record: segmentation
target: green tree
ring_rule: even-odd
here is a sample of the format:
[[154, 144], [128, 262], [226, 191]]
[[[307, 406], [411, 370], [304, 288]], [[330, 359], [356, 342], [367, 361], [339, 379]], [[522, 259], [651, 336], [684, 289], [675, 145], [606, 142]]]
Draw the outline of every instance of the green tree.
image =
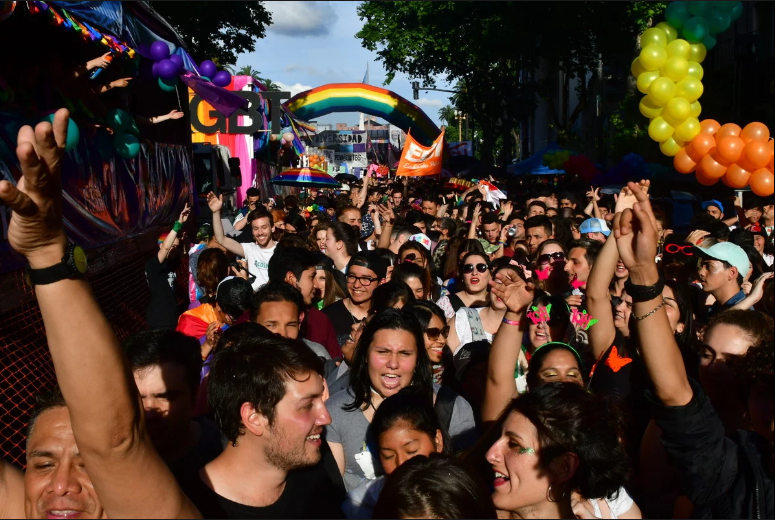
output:
[[189, 52], [198, 61], [209, 59], [226, 64], [235, 63], [238, 54], [253, 51], [257, 40], [265, 37], [266, 27], [272, 24], [271, 15], [261, 2], [254, 1], [244, 2], [227, 2], [205, 1], [186, 2], [150, 1], [151, 7], [167, 20], [183, 39]]
[[239, 69], [236, 73], [236, 75], [244, 75], [253, 77], [259, 80], [260, 76], [260, 71], [259, 71], [251, 66], [247, 65]]
[[456, 115], [456, 109], [453, 107], [448, 105], [439, 109], [438, 114], [439, 119], [444, 122], [448, 125], [455, 124], [457, 116]]

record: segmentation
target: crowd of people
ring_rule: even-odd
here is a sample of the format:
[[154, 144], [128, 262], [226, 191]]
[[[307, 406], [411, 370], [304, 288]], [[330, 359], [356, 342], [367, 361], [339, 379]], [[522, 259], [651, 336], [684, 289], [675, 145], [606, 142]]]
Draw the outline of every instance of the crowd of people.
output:
[[[82, 272], [73, 267], [73, 251], [62, 226], [59, 164], [66, 140], [68, 111], [60, 109], [52, 122], [20, 130], [17, 151], [24, 176], [17, 186], [0, 180], [0, 199], [13, 210], [8, 233], [10, 245], [28, 259], [59, 385], [38, 397], [26, 437], [27, 468], [23, 475], [8, 463], [0, 463], [0, 517], [57, 518], [149, 517], [270, 518], [773, 518], [773, 200], [746, 195], [743, 200], [707, 200], [693, 217], [687, 233], [674, 233], [669, 209], [649, 197], [650, 181], [628, 182], [615, 197], [601, 196], [598, 190], [560, 191], [552, 186], [494, 197], [488, 181], [466, 189], [434, 179], [385, 179], [368, 176], [340, 190], [266, 199], [253, 187], [225, 234], [222, 196], [206, 196], [213, 220], [196, 227], [187, 204], [145, 267], [151, 295], [147, 330], [119, 342], [101, 311]], [[174, 280], [182, 261], [188, 264], [188, 307], [181, 310]]]

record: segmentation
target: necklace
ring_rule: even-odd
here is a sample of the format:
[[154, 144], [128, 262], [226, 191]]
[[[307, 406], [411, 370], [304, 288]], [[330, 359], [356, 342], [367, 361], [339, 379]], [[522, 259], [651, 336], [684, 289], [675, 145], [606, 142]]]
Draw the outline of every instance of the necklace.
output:
[[343, 300], [346, 309], [351, 316], [352, 321], [353, 319], [353, 324], [355, 324], [363, 320], [358, 320], [356, 319], [354, 314], [350, 308], [348, 307], [348, 303], [346, 303], [350, 300], [348, 299]]

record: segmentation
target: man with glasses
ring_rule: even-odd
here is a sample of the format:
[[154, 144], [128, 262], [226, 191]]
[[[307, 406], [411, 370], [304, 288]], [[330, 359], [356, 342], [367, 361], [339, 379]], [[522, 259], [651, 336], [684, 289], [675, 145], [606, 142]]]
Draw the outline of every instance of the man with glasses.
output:
[[346, 278], [348, 297], [323, 308], [323, 312], [328, 316], [334, 327], [339, 345], [344, 345], [350, 335], [353, 324], [365, 319], [368, 315], [374, 290], [385, 281], [387, 267], [383, 259], [375, 252], [369, 251], [354, 254], [347, 266]]

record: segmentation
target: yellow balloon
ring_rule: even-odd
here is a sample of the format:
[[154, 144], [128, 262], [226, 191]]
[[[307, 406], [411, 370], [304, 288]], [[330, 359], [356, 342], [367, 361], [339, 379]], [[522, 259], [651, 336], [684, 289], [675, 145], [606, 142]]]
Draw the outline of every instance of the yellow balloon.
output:
[[665, 33], [668, 44], [677, 38], [678, 35], [677, 30], [670, 25], [666, 22], [661, 22], [655, 26], [660, 29]]
[[645, 68], [642, 65], [639, 60], [639, 58], [636, 58], [632, 63], [631, 67], [631, 71], [632, 75], [636, 78], [641, 74], [647, 72]]
[[687, 76], [676, 84], [675, 97], [682, 97], [692, 103], [698, 100], [702, 95], [704, 88], [701, 81], [691, 76]]
[[665, 33], [660, 29], [655, 27], [648, 29], [641, 34], [640, 41], [641, 47], [645, 47], [649, 45], [656, 45], [664, 48], [667, 44], [667, 37]]
[[668, 44], [666, 50], [668, 57], [677, 56], [682, 57], [686, 59], [690, 59], [691, 45], [685, 40], [680, 39], [676, 39]]
[[668, 124], [661, 116], [658, 116], [649, 123], [648, 134], [653, 140], [661, 143], [667, 140], [673, 135], [674, 131], [673, 127]]
[[675, 127], [675, 126], [679, 125], [691, 117], [691, 104], [685, 99], [681, 97], [673, 97], [667, 104], [662, 115], [668, 123]]
[[661, 68], [664, 64], [668, 57], [665, 48], [653, 44], [645, 46], [642, 50], [639, 57], [640, 62], [647, 71], [655, 71]]
[[689, 63], [685, 58], [678, 56], [673, 56], [668, 59], [660, 70], [661, 75], [670, 79], [674, 82], [677, 82], [683, 79], [687, 75], [689, 68]]
[[688, 58], [689, 60], [694, 61], [698, 63], [702, 63], [707, 55], [707, 50], [705, 46], [701, 43], [695, 44], [690, 44], [690, 54]]
[[676, 94], [676, 84], [667, 77], [659, 77], [652, 82], [649, 88], [649, 95], [658, 105], [663, 106], [667, 104]]
[[675, 138], [687, 142], [691, 140], [700, 133], [701, 129], [699, 121], [697, 118], [691, 117], [675, 128]]
[[691, 117], [698, 118], [701, 113], [701, 105], [699, 101], [695, 101], [694, 103], [691, 103]]
[[663, 107], [658, 105], [647, 95], [643, 97], [639, 104], [639, 109], [642, 115], [650, 119], [653, 119], [660, 116], [663, 111]]
[[648, 94], [650, 85], [652, 84], [654, 80], [658, 79], [660, 75], [659, 71], [653, 71], [649, 72], [644, 72], [638, 76], [636, 81], [636, 85], [638, 89], [641, 93]]
[[676, 155], [683, 147], [683, 145], [679, 143], [672, 137], [659, 144], [660, 149], [664, 155], [671, 157]]
[[689, 68], [688, 69], [687, 74], [699, 80], [702, 80], [704, 73], [702, 66], [698, 63], [694, 61], [688, 61]]

